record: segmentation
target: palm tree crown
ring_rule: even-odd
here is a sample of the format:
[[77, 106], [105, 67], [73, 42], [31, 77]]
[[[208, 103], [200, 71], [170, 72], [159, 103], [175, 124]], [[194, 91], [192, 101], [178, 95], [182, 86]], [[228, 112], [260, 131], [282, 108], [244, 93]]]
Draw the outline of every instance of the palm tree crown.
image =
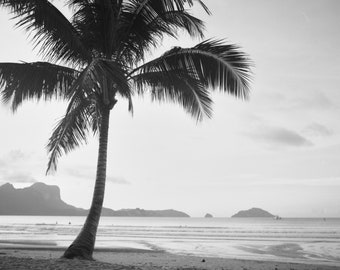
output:
[[57, 124], [48, 143], [49, 159], [47, 171], [56, 170], [58, 158], [86, 141], [89, 132], [100, 133], [100, 154], [103, 158], [102, 151], [105, 147], [105, 158], [98, 159], [97, 178], [105, 182], [105, 173], [102, 168], [106, 163], [107, 133], [110, 110], [114, 107], [119, 97], [129, 99], [129, 111], [133, 110], [132, 98], [134, 94], [142, 95], [149, 93], [154, 100], [166, 101], [178, 103], [190, 114], [198, 120], [212, 116], [212, 103], [210, 89], [218, 89], [241, 98], [247, 98], [251, 75], [249, 58], [236, 45], [226, 44], [221, 40], [206, 40], [191, 48], [174, 47], [159, 57], [150, 61], [146, 61], [146, 55], [158, 46], [165, 35], [177, 38], [180, 30], [184, 30], [192, 37], [204, 37], [204, 23], [189, 13], [187, 9], [195, 4], [200, 5], [207, 13], [211, 13], [201, 0], [68, 0], [67, 4], [73, 14], [69, 20], [49, 0], [0, 0], [0, 6], [8, 9], [17, 21], [16, 25], [31, 33], [33, 40], [45, 62], [19, 63], [0, 63], [0, 93], [3, 101], [11, 104], [12, 109], [16, 110], [24, 100], [62, 98], [69, 102], [65, 115]]

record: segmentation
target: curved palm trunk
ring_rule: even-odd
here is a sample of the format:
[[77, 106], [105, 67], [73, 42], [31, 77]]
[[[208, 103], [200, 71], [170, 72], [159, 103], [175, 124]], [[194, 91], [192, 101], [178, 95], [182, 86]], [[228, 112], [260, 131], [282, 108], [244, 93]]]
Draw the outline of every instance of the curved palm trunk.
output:
[[110, 109], [104, 108], [102, 116], [99, 140], [99, 145], [96, 180], [95, 185], [91, 207], [84, 225], [82, 229], [77, 237], [64, 253], [63, 258], [76, 258], [92, 260], [92, 254], [93, 254], [96, 237], [97, 230], [101, 213], [104, 198], [105, 186], [106, 175], [107, 155], [108, 137], [109, 121]]

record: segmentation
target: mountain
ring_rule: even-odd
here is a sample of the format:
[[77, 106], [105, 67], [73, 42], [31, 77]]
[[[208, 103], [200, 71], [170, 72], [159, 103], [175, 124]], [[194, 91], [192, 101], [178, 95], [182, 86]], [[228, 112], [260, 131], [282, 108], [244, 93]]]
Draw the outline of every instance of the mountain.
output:
[[275, 217], [272, 214], [262, 209], [258, 208], [252, 208], [248, 210], [244, 210], [240, 211], [232, 216], [233, 217], [237, 217], [254, 218], [262, 218]]
[[[68, 204], [61, 200], [60, 194], [60, 190], [58, 186], [47, 185], [43, 183], [38, 182], [29, 187], [20, 189], [16, 189], [13, 185], [8, 183], [0, 186], [0, 215], [34, 215], [63, 216], [87, 216], [88, 210], [78, 208]], [[102, 216], [148, 217], [190, 217], [185, 213], [171, 209], [169, 210], [146, 210], [137, 208], [135, 209], [124, 209], [116, 211], [108, 208], [102, 208]]]
[[72, 206], [62, 201], [60, 197], [60, 189], [56, 186], [49, 186], [43, 183], [36, 183], [29, 187], [21, 189], [16, 189], [10, 184], [8, 183], [0, 187], [0, 215], [71, 215], [86, 215], [86, 210]]

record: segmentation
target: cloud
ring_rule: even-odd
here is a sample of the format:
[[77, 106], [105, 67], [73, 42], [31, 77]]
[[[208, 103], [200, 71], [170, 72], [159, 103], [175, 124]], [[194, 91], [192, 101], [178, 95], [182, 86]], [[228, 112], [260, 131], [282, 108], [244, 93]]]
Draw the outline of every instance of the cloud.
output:
[[313, 123], [304, 128], [303, 132], [309, 135], [314, 136], [323, 136], [321, 137], [331, 136], [333, 132], [325, 126], [318, 123]]
[[0, 158], [0, 180], [4, 182], [19, 183], [33, 183], [38, 181], [32, 176], [31, 172], [28, 171], [25, 166], [29, 161], [29, 155], [26, 154], [19, 150], [12, 150]]
[[261, 105], [265, 108], [269, 107], [268, 108], [272, 110], [277, 110], [287, 112], [287, 110], [300, 112], [303, 111], [320, 111], [331, 110], [337, 108], [337, 105], [333, 102], [334, 98], [331, 98], [323, 92], [319, 90], [308, 89], [308, 93], [305, 89], [297, 89], [289, 92], [287, 91], [282, 91], [285, 93], [266, 93], [261, 97], [264, 105]]
[[82, 178], [89, 179], [89, 178], [93, 179], [94, 177], [94, 173], [87, 168], [77, 169], [72, 168], [69, 168], [65, 169], [66, 174], [70, 176], [78, 178]]
[[[73, 177], [85, 179], [90, 180], [94, 180], [95, 178], [95, 169], [90, 168], [86, 167], [87, 168], [78, 169], [70, 168], [66, 169], [66, 174]], [[109, 182], [117, 184], [131, 184], [123, 177], [116, 177], [108, 175], [107, 174], [106, 180]]]
[[279, 127], [262, 127], [262, 128], [252, 134], [251, 133], [251, 137], [256, 139], [257, 140], [262, 141], [268, 144], [279, 146], [291, 146], [295, 147], [308, 146], [312, 146], [313, 144], [312, 142], [298, 133], [294, 131]]
[[13, 183], [32, 183], [37, 182], [37, 180], [33, 178], [33, 177], [30, 173], [22, 171], [16, 172], [8, 171], [4, 171], [6, 172], [2, 172], [0, 177], [2, 181], [5, 181]]
[[309, 109], [323, 110], [328, 109], [334, 107], [334, 105], [330, 99], [322, 92], [318, 91], [315, 91], [315, 92], [305, 96], [297, 98], [294, 101], [292, 105], [298, 109], [304, 108]]
[[26, 157], [26, 156], [22, 151], [18, 150], [11, 150], [11, 151], [7, 153], [3, 156], [0, 159], [0, 166], [5, 166], [10, 164], [13, 165], [13, 163], [24, 160]]
[[335, 176], [334, 177], [330, 177], [308, 178], [275, 178], [265, 179], [268, 181], [258, 181], [253, 184], [257, 185], [276, 186], [305, 186], [312, 187], [310, 186], [319, 187], [323, 187], [327, 186], [334, 187], [339, 187], [340, 185], [340, 178], [339, 176]]
[[112, 183], [121, 184], [125, 184], [127, 185], [131, 183], [125, 179], [126, 178], [120, 177], [107, 176], [107, 181]]
[[20, 150], [13, 150], [11, 151], [7, 154], [7, 160], [8, 158], [10, 162], [11, 160], [11, 162], [25, 159], [28, 156], [25, 154]]

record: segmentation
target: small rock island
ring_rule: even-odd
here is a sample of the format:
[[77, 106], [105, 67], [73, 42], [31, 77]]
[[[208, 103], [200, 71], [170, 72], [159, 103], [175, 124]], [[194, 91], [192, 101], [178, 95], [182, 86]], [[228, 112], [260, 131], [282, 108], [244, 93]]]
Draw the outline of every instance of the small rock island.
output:
[[214, 216], [209, 213], [208, 213], [203, 217], [208, 218], [214, 218], [212, 217]]
[[269, 212], [259, 208], [250, 208], [252, 209], [244, 210], [240, 211], [232, 216], [232, 218], [271, 218], [276, 217], [270, 213]]

